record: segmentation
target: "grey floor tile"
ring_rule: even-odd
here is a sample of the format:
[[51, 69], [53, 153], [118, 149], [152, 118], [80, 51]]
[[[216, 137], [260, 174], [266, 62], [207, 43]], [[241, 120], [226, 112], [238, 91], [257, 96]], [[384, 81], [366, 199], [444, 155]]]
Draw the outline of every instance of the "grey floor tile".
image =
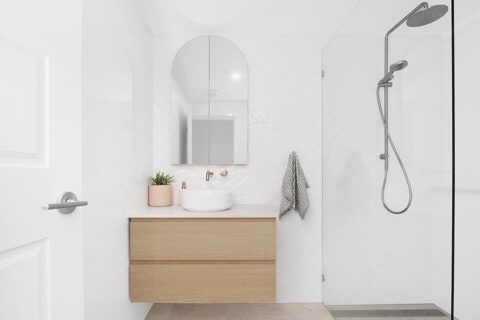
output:
[[447, 313], [433, 304], [408, 304], [398, 305], [392, 304], [394, 305], [328, 305], [327, 308], [331, 313], [335, 320], [406, 320], [447, 320], [451, 318]]

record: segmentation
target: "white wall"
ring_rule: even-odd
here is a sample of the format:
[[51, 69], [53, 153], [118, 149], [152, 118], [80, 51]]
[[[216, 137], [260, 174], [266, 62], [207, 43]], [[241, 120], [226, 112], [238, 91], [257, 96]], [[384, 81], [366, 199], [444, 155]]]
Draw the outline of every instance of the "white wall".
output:
[[456, 288], [455, 286], [456, 317], [463, 320], [480, 319], [480, 311], [478, 304], [480, 293], [480, 234], [479, 230], [480, 222], [480, 148], [478, 144], [480, 111], [478, 99], [478, 76], [480, 72], [478, 61], [480, 54], [480, 45], [478, 41], [480, 34], [480, 2], [471, 0], [456, 0], [456, 7], [456, 78], [456, 137], [456, 185], [458, 189], [456, 195]]
[[[451, 215], [448, 193], [438, 193], [433, 188], [447, 186], [450, 182], [450, 163], [451, 151], [449, 121], [451, 122], [449, 90], [444, 88], [444, 82], [449, 83], [449, 72], [435, 66], [450, 65], [442, 49], [442, 38], [438, 35], [394, 35], [391, 39], [390, 63], [403, 59], [409, 60], [409, 66], [395, 75], [393, 88], [389, 90], [390, 100], [390, 130], [411, 179], [414, 197], [411, 208], [404, 215], [392, 215], [383, 208], [380, 197], [384, 166], [378, 155], [383, 152], [383, 132], [375, 94], [376, 84], [383, 74], [383, 35], [339, 34], [333, 38], [324, 51], [326, 77], [324, 87], [324, 160], [325, 164], [324, 189], [324, 212], [325, 302], [329, 304], [365, 304], [428, 303], [448, 300], [449, 294], [450, 220], [443, 221]], [[386, 191], [386, 200], [393, 209], [402, 208], [408, 200], [408, 191], [394, 155], [391, 150], [389, 182]]]
[[[359, 1], [355, 9], [326, 47], [324, 53], [326, 76], [324, 86], [324, 160], [325, 164], [324, 189], [324, 264], [326, 279], [323, 300], [329, 304], [435, 303], [446, 310], [449, 310], [451, 259], [451, 195], [443, 189], [451, 184], [451, 109], [449, 19], [448, 15], [434, 24], [420, 28], [412, 29], [401, 26], [390, 38], [390, 63], [403, 59], [408, 60], [409, 66], [396, 74], [390, 94], [390, 130], [411, 179], [414, 197], [412, 207], [402, 216], [392, 215], [383, 208], [380, 197], [383, 177], [383, 161], [379, 160], [379, 154], [383, 152], [383, 131], [375, 95], [376, 84], [383, 74], [384, 33], [405, 14], [418, 4], [414, 1]], [[394, 155], [391, 150], [389, 181], [386, 191], [387, 202], [394, 208], [400, 208], [409, 200], [405, 182]], [[383, 14], [372, 20], [372, 7]]]
[[[268, 114], [268, 121], [263, 124], [249, 122], [249, 164], [245, 166], [230, 166], [228, 178], [222, 178], [219, 174], [220, 167], [215, 167], [212, 185], [233, 190], [236, 203], [263, 203], [278, 207], [280, 199], [280, 189], [289, 154], [293, 149], [297, 151], [311, 187], [310, 192], [311, 208], [304, 221], [293, 211], [278, 223], [277, 298], [279, 302], [297, 302], [322, 301], [321, 275], [322, 271], [321, 152], [321, 51], [327, 37], [304, 34], [256, 34], [239, 32], [218, 34], [234, 42], [245, 55], [249, 66], [250, 88], [249, 115], [261, 112]], [[178, 181], [174, 187], [177, 191], [181, 181], [186, 181], [190, 188], [203, 187], [207, 167], [170, 166], [170, 69], [175, 53], [184, 43], [198, 35], [178, 33], [155, 35], [154, 52], [154, 92], [155, 96], [154, 135], [154, 169], [172, 172]], [[178, 195], [176, 191], [174, 200], [178, 201]]]
[[[294, 149], [299, 154], [311, 186], [311, 209], [306, 220], [302, 222], [294, 212], [279, 223], [278, 243], [278, 301], [321, 301], [321, 143], [321, 49], [327, 37], [311, 35], [331, 32], [356, 0], [343, 1], [333, 6], [327, 1], [304, 0], [302, 5], [291, 6], [291, 1], [254, 1], [218, 6], [219, 3], [209, 3], [218, 10], [212, 25], [210, 11], [203, 5], [199, 8], [195, 1], [147, 1], [151, 6], [145, 13], [153, 30], [163, 32], [155, 38], [154, 90], [155, 94], [154, 123], [154, 170], [172, 170], [179, 182], [186, 179], [191, 187], [202, 185], [206, 167], [170, 167], [170, 70], [174, 55], [182, 44], [200, 34], [219, 34], [235, 42], [246, 55], [250, 70], [250, 113], [261, 112], [269, 116], [266, 124], [249, 124], [249, 166], [229, 167], [230, 175], [222, 181], [217, 173], [211, 183], [233, 189], [237, 203], [269, 203], [278, 207], [280, 196], [280, 186], [289, 153]], [[98, 68], [111, 66], [103, 74], [111, 75], [103, 83], [115, 85], [113, 89], [108, 85], [100, 85], [101, 90], [95, 89], [93, 97], [86, 99], [85, 134], [86, 188], [93, 200], [86, 226], [87, 313], [93, 317], [110, 312], [116, 307], [119, 314], [138, 316], [133, 306], [127, 303], [127, 267], [125, 204], [144, 204], [143, 176], [148, 167], [148, 151], [152, 144], [151, 138], [146, 138], [147, 125], [141, 121], [148, 117], [148, 112], [136, 104], [135, 89], [150, 88], [144, 78], [149, 60], [145, 51], [144, 31], [136, 28], [140, 23], [131, 18], [135, 9], [131, 2], [96, 2], [87, 0], [85, 12], [85, 28], [92, 44], [86, 46], [86, 52], [92, 50], [93, 57], [84, 59], [91, 64], [91, 76], [85, 78], [85, 84], [98, 82]], [[128, 50], [133, 78], [134, 110], [124, 81], [112, 81], [112, 77], [120, 71], [128, 73], [122, 59], [111, 57]], [[115, 271], [115, 285], [100, 280]], [[112, 40], [113, 36], [115, 49], [96, 47]], [[207, 14], [207, 21], [198, 20], [190, 14]], [[101, 140], [113, 141], [104, 149]], [[109, 94], [121, 94], [121, 98], [108, 98]], [[108, 257], [100, 255], [110, 250]], [[117, 59], [120, 66], [112, 66]]]
[[153, 96], [152, 36], [138, 11], [138, 5], [135, 0], [85, 0], [84, 4], [83, 21], [83, 127], [84, 195], [90, 205], [82, 212], [84, 219], [85, 311], [85, 318], [89, 320], [111, 319], [122, 320], [143, 319], [150, 308], [150, 304], [133, 304], [129, 302], [128, 249], [128, 205], [144, 205], [146, 201], [146, 183], [152, 167], [152, 114]]
[[[302, 5], [292, 6], [290, 1], [277, 1], [272, 12], [272, 1], [248, 2], [249, 9], [208, 12], [204, 22], [192, 3], [163, 1], [157, 3], [170, 3], [170, 10], [150, 11], [150, 26], [157, 32], [152, 49], [150, 34], [137, 13], [137, 1], [87, 0], [85, 4], [84, 81], [84, 161], [85, 195], [91, 202], [85, 218], [86, 312], [88, 319], [106, 318], [127, 319], [142, 318], [149, 305], [130, 304], [128, 298], [128, 237], [125, 205], [145, 205], [145, 177], [153, 171], [168, 170], [177, 176], [177, 187], [184, 179], [191, 188], [204, 186], [205, 167], [171, 167], [170, 162], [170, 70], [174, 55], [185, 42], [201, 34], [217, 34], [234, 42], [245, 53], [250, 73], [250, 115], [261, 112], [267, 115], [267, 123], [249, 123], [249, 165], [229, 167], [229, 177], [221, 178], [216, 167], [212, 184], [233, 190], [237, 203], [264, 203], [279, 206], [280, 186], [289, 152], [297, 150], [310, 184], [311, 209], [304, 222], [293, 212], [278, 223], [278, 302], [322, 301], [322, 250], [321, 173], [322, 159], [321, 144], [322, 130], [321, 57], [327, 34], [331, 33], [355, 1], [343, 1], [333, 6], [330, 1], [318, 2], [303, 0]], [[339, 284], [344, 286], [345, 292], [354, 293], [357, 284], [357, 296], [372, 302], [365, 294], [365, 288], [382, 288], [387, 303], [404, 301], [396, 289], [403, 288], [408, 301], [444, 301], [443, 292], [441, 297], [436, 297], [438, 278], [442, 284], [447, 280], [443, 269], [430, 277], [425, 277], [434, 267], [433, 261], [444, 260], [449, 248], [431, 243], [436, 235], [444, 240], [447, 223], [430, 225], [435, 213], [429, 205], [435, 197], [446, 198], [428, 188], [447, 181], [449, 176], [430, 171], [425, 183], [417, 177], [420, 193], [417, 198], [429, 199], [418, 208], [418, 216], [405, 224], [391, 221], [389, 216], [382, 216], [382, 224], [393, 230], [386, 242], [381, 233], [370, 233], [370, 243], [377, 251], [342, 251], [345, 255], [338, 265]], [[441, 141], [432, 155], [427, 152], [428, 141], [443, 128], [444, 112], [436, 115], [437, 124], [426, 138], [419, 134], [425, 132], [423, 125], [439, 99], [433, 96], [421, 97], [414, 87], [439, 83], [427, 81], [439, 75], [430, 68], [437, 60], [429, 61], [426, 56], [419, 56], [426, 66], [418, 73], [411, 72], [412, 66], [401, 75], [423, 80], [404, 87], [399, 83], [402, 94], [411, 94], [409, 102], [428, 107], [415, 114], [414, 124], [407, 124], [410, 108], [397, 115], [406, 124], [398, 132], [409, 132], [405, 139], [421, 139], [419, 143], [405, 149], [426, 158], [407, 159], [416, 162], [412, 169], [414, 177], [428, 166], [430, 160], [439, 160], [437, 169], [448, 165]], [[372, 128], [378, 140], [371, 154], [376, 157], [382, 133], [374, 105], [368, 105]], [[353, 95], [363, 86], [354, 88], [348, 80], [339, 83], [339, 89], [347, 87]], [[378, 208], [378, 184], [374, 190], [365, 189]], [[350, 263], [356, 259], [367, 262], [367, 269], [359, 269]], [[363, 284], [351, 282], [347, 276], [354, 273], [360, 276]], [[381, 270], [388, 272], [396, 270], [399, 277], [385, 278]], [[348, 175], [337, 181], [341, 188], [347, 187]], [[379, 171], [364, 179], [379, 182]], [[362, 202], [360, 195], [352, 193], [352, 201]], [[353, 174], [360, 174], [355, 164], [350, 164]], [[362, 189], [366, 180], [359, 179], [357, 187]], [[355, 114], [360, 118], [366, 116], [359, 108]], [[368, 263], [378, 265], [381, 269], [369, 269]], [[338, 204], [348, 205], [344, 198], [338, 198]], [[399, 103], [401, 98], [393, 96], [393, 103]], [[429, 93], [439, 92], [434, 85]], [[390, 7], [386, 12], [399, 13]], [[186, 22], [180, 19], [196, 16]], [[153, 115], [151, 108], [153, 94], [154, 98]], [[150, 120], [153, 116], [153, 133]]]

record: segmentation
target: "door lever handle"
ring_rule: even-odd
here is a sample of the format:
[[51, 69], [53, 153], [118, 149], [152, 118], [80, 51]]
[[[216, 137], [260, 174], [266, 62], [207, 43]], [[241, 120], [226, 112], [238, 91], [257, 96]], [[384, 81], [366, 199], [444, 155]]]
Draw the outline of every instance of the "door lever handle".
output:
[[78, 201], [77, 197], [76, 196], [73, 192], [65, 192], [60, 195], [60, 196], [58, 200], [58, 203], [49, 204], [45, 205], [42, 206], [42, 209], [47, 210], [52, 210], [56, 209], [61, 213], [65, 214], [69, 214], [73, 212], [77, 206], [86, 206], [88, 205], [88, 201]]

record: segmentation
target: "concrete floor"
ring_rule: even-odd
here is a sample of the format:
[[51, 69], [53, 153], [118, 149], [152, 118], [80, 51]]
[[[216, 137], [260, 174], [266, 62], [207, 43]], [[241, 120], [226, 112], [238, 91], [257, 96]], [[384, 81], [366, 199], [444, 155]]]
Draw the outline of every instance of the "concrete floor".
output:
[[447, 313], [433, 304], [395, 305], [330, 306], [325, 307], [322, 303], [299, 303], [295, 304], [155, 304], [147, 315], [146, 320], [294, 320], [366, 320], [370, 319], [381, 320], [446, 320], [450, 319]]
[[297, 304], [155, 304], [147, 315], [146, 320], [294, 320], [334, 320], [323, 304], [319, 303], [301, 303]]

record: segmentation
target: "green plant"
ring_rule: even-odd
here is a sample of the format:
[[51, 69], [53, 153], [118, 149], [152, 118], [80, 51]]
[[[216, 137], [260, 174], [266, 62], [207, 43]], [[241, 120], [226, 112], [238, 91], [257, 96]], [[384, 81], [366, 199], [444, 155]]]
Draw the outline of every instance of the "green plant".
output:
[[173, 176], [169, 174], [167, 174], [163, 172], [159, 172], [155, 175], [151, 177], [150, 176], [150, 181], [151, 185], [169, 185], [173, 183], [175, 181]]

